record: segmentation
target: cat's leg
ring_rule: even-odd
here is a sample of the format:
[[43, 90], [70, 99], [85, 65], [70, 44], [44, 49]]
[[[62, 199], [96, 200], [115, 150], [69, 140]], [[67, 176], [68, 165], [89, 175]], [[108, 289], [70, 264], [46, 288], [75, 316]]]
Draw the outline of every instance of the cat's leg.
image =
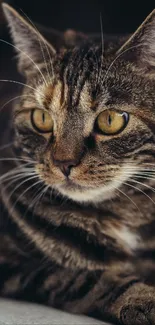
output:
[[104, 274], [100, 275], [98, 274], [91, 277], [87, 274], [85, 281], [77, 290], [72, 290], [72, 295], [70, 295], [69, 300], [64, 302], [63, 308], [68, 311], [77, 313], [82, 313], [106, 320], [116, 323], [126, 325], [155, 325], [155, 288], [140, 282], [140, 280], [132, 275], [127, 275], [122, 272], [121, 277], [113, 274], [110, 277], [110, 271], [108, 277]]
[[14, 265], [1, 261], [0, 268], [0, 295], [21, 299], [43, 303], [55, 307], [74, 313], [81, 313], [85, 314], [124, 325], [155, 325], [155, 288], [142, 283], [137, 277], [128, 273], [123, 273], [123, 264], [121, 274], [108, 271], [89, 271], [79, 270], [75, 271], [52, 265], [48, 266], [40, 264], [29, 268], [27, 262]]

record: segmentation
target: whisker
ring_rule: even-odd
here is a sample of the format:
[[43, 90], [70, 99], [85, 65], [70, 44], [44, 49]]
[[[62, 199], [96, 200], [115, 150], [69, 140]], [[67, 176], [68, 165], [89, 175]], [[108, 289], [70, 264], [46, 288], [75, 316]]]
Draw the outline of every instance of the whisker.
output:
[[[37, 203], [41, 198], [42, 194], [41, 190], [43, 189], [45, 185], [43, 183], [39, 188], [35, 194], [36, 195], [32, 197], [34, 198], [29, 205], [28, 209], [29, 208], [30, 208], [32, 205], [34, 209], [35, 207], [35, 206]], [[38, 193], [39, 191], [39, 195]]]
[[38, 38], [38, 39], [42, 53], [43, 58], [46, 66], [46, 70], [49, 76], [49, 81], [51, 81], [50, 73], [48, 67], [48, 63], [47, 65], [46, 59], [44, 54], [44, 50], [42, 44], [41, 45], [41, 40], [42, 40], [45, 46], [50, 62], [52, 73], [52, 74], [54, 78], [54, 73], [52, 59], [47, 45], [45, 41], [40, 32], [33, 22], [22, 9], [21, 10], [25, 16], [29, 21], [34, 28], [37, 34]]
[[143, 186], [153, 191], [154, 193], [155, 191], [155, 189], [151, 186], [144, 183], [140, 182], [136, 180], [130, 179], [130, 181]]
[[[145, 170], [143, 171], [148, 171], [146, 170], [151, 171], [155, 171], [155, 168], [151, 167], [151, 165], [150, 166], [144, 166], [146, 165], [140, 167], [139, 165], [139, 167], [137, 166], [133, 167], [135, 166], [127, 167], [124, 166], [123, 168], [127, 170], [135, 170], [135, 172], [138, 172], [140, 170], [141, 171]], [[155, 165], [153, 164], [152, 164], [153, 167]]]
[[9, 178], [10, 179], [15, 176], [19, 174], [19, 173], [21, 174], [26, 172], [27, 171], [34, 171], [35, 169], [27, 166], [30, 164], [26, 164], [26, 167], [22, 168], [18, 167], [20, 168], [14, 168], [16, 169], [12, 170], [11, 171], [4, 174], [3, 173], [0, 179], [0, 180], [4, 179], [4, 181], [8, 180], [8, 176]]
[[0, 150], [3, 150], [13, 145], [14, 143], [15, 142], [12, 142], [8, 143], [0, 147]]
[[[34, 183], [30, 186], [23, 192], [22, 193], [17, 199], [12, 207], [12, 211], [14, 209], [17, 203], [20, 199], [25, 194], [31, 189], [35, 186], [39, 184], [40, 183], [42, 183], [42, 180], [40, 180]], [[31, 178], [28, 178], [27, 181], [28, 181], [32, 180], [32, 176]], [[10, 199], [14, 192], [13, 193], [12, 191], [11, 196], [9, 196], [9, 201]], [[33, 178], [35, 178], [34, 175]], [[38, 179], [38, 176], [37, 177]]]
[[103, 25], [102, 16], [100, 12], [100, 21], [101, 35], [101, 45], [102, 49], [101, 56], [101, 61], [100, 72], [98, 78], [98, 83], [100, 83], [100, 79], [101, 77], [103, 64], [104, 54], [104, 42], [103, 29]]
[[43, 79], [43, 80], [47, 86], [47, 83], [45, 78], [42, 72], [39, 67], [34, 61], [27, 53], [23, 51], [18, 47], [14, 45], [9, 42], [6, 41], [2, 39], [0, 39], [0, 41], [14, 48], [21, 53], [27, 57], [34, 65], [39, 72]]
[[[19, 185], [18, 183], [18, 187], [17, 185], [14, 190], [11, 194], [12, 197], [12, 194], [16, 192], [16, 191], [20, 186], [24, 184], [28, 181], [29, 181], [35, 178], [38, 178], [38, 175], [34, 175], [34, 172], [32, 177], [26, 178], [26, 180], [22, 181]], [[26, 177], [26, 173], [24, 176]], [[10, 197], [9, 196], [9, 198], [10, 198]]]
[[38, 90], [31, 86], [21, 82], [14, 80], [9, 80], [1, 79], [0, 82], [6, 82], [18, 84], [28, 88], [34, 91], [34, 92], [39, 94], [39, 95], [44, 97], [45, 98], [44, 94], [39, 92]]
[[19, 157], [2, 157], [4, 158], [0, 158], [0, 161], [26, 161], [34, 163], [36, 162], [30, 159], [27, 159], [27, 157], [23, 158]]
[[[16, 175], [18, 173], [20, 172], [18, 171], [22, 172], [27, 171], [27, 168], [25, 166], [29, 165], [31, 163], [28, 163], [24, 165], [24, 168], [23, 166], [19, 166], [14, 168], [3, 174], [2, 175], [0, 178], [0, 183], [3, 179], [7, 179], [6, 178], [11, 176], [12, 175]], [[29, 169], [30, 171], [30, 168]]]
[[153, 174], [149, 172], [150, 173], [145, 173], [141, 174], [139, 173], [138, 175], [138, 173], [134, 175], [129, 172], [126, 173], [125, 171], [125, 175], [129, 176], [129, 177], [133, 176], [135, 178], [141, 178], [146, 179], [155, 180], [155, 173], [153, 173]]
[[105, 82], [109, 72], [112, 67], [118, 58], [119, 58], [126, 52], [127, 52], [132, 49], [135, 48], [142, 46], [141, 44], [133, 46], [132, 46], [127, 49], [126, 48], [123, 52], [119, 53], [109, 66], [105, 74], [105, 76], [103, 80], [102, 84]]
[[123, 182], [123, 184], [124, 184], [136, 190], [137, 190], [143, 194], [149, 199], [151, 200], [153, 204], [155, 204], [154, 200], [142, 190], [141, 189], [130, 184], [126, 182]]
[[[11, 193], [8, 198], [9, 201], [11, 197], [16, 191], [19, 187], [29, 181], [35, 179], [33, 178], [38, 178], [38, 175], [34, 175], [34, 174], [33, 172], [33, 176], [27, 178], [15, 187], [15, 188]], [[24, 176], [25, 178], [26, 176], [26, 172]]]
[[95, 84], [96, 89], [98, 85], [99, 75], [99, 61], [96, 54], [95, 49], [93, 49], [93, 53], [96, 63], [97, 70]]
[[27, 177], [28, 176], [32, 176], [34, 175], [34, 171], [27, 173], [26, 174], [26, 170], [25, 172], [19, 174], [15, 176], [15, 175], [8, 179], [7, 178], [7, 182], [11, 180], [13, 181], [9, 182], [7, 186], [4, 186], [5, 190], [6, 190], [14, 183], [22, 179]]
[[27, 96], [29, 95], [19, 95], [21, 96], [17, 96], [11, 99], [4, 104], [0, 109], [1, 112], [4, 108], [5, 107], [11, 102], [17, 99], [24, 97], [31, 97], [35, 99], [35, 96], [31, 95]]
[[[125, 193], [121, 190], [119, 189], [121, 188], [113, 187], [122, 194], [129, 199], [134, 206], [141, 212], [141, 211], [135, 202]], [[116, 181], [117, 181], [117, 180], [116, 179]], [[119, 181], [118, 182], [119, 184]]]

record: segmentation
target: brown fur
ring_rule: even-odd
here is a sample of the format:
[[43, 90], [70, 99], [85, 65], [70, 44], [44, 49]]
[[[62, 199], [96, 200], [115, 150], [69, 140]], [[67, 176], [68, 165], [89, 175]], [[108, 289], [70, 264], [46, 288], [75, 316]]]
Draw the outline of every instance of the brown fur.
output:
[[[22, 96], [13, 107], [12, 118], [5, 131], [5, 144], [13, 139], [13, 145], [2, 150], [1, 187], [1, 216], [2, 222], [0, 226], [0, 291], [2, 295], [44, 303], [73, 312], [83, 313], [126, 325], [155, 324], [155, 299], [154, 276], [155, 265], [154, 256], [155, 246], [154, 231], [155, 227], [154, 216], [155, 197], [154, 192], [155, 133], [154, 56], [154, 35], [155, 25], [153, 12], [132, 37], [123, 45], [123, 40], [105, 42], [105, 49], [94, 39], [69, 31], [64, 34], [62, 47], [56, 50], [10, 7], [5, 4], [4, 11], [10, 25], [14, 42], [17, 47], [19, 68], [26, 80], [25, 86], [22, 90]], [[129, 121], [122, 132], [108, 136], [99, 131], [96, 126], [98, 115], [108, 109], [129, 114]], [[35, 109], [47, 111], [54, 124], [52, 132], [42, 133], [35, 129], [31, 120], [31, 112]], [[69, 163], [70, 173], [67, 177], [64, 170]]]

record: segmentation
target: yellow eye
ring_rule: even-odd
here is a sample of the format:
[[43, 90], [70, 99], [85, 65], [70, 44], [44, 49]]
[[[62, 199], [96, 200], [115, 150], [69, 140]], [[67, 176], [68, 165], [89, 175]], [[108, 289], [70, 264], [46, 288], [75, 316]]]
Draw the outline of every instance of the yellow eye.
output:
[[126, 126], [128, 122], [129, 118], [129, 117], [128, 113], [124, 112], [120, 112], [109, 110], [105, 110], [104, 112], [100, 113], [96, 121], [97, 130], [102, 133], [106, 135], [112, 135], [120, 133]]
[[31, 114], [31, 121], [33, 126], [37, 131], [41, 133], [45, 133], [52, 132], [53, 126], [53, 121], [50, 115], [46, 112], [42, 110], [38, 109], [34, 109]]

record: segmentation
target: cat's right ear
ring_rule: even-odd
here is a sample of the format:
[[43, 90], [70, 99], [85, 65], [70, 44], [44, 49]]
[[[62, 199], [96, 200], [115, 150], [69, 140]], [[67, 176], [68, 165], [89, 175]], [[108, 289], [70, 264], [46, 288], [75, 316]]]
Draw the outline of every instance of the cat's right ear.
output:
[[139, 27], [136, 31], [128, 40], [117, 52], [118, 57], [123, 55], [129, 59], [131, 61], [135, 62], [137, 66], [146, 70], [154, 73], [155, 63], [155, 8]]
[[18, 54], [18, 61], [19, 69], [23, 74], [27, 76], [36, 69], [37, 70], [40, 64], [46, 63], [47, 64], [52, 58], [56, 54], [56, 50], [52, 46], [39, 32], [35, 27], [30, 24], [11, 7], [8, 4], [4, 3], [2, 5], [4, 13], [10, 28], [12, 37], [13, 38], [14, 46]]

